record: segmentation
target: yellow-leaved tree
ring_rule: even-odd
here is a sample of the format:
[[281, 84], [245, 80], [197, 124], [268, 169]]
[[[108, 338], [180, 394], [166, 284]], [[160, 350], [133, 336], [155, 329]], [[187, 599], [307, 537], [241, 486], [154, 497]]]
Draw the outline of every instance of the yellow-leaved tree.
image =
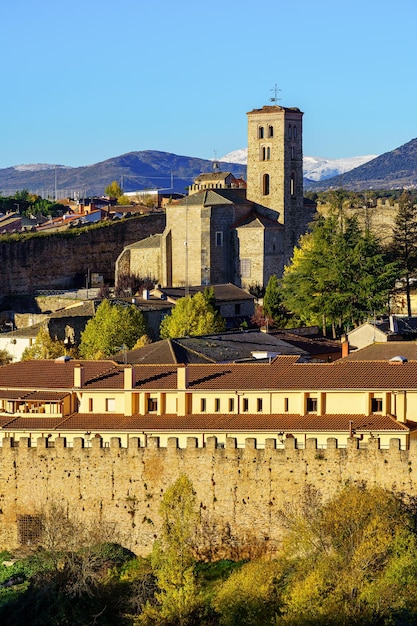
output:
[[186, 475], [181, 475], [172, 486], [168, 488], [162, 500], [160, 508], [160, 514], [162, 518], [162, 529], [160, 537], [155, 541], [151, 557], [152, 568], [157, 581], [158, 591], [155, 595], [156, 604], [147, 603], [138, 619], [138, 623], [147, 625], [176, 624], [183, 626], [190, 623], [196, 624], [196, 613], [200, 604], [199, 589], [197, 579], [195, 575], [195, 560], [193, 556], [193, 539], [197, 520], [196, 499], [192, 483]]

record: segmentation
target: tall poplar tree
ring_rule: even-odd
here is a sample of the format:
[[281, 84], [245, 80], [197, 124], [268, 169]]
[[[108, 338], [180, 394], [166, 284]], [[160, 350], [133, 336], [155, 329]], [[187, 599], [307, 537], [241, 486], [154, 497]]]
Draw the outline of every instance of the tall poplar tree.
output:
[[195, 560], [193, 554], [193, 544], [195, 528], [197, 521], [196, 497], [192, 483], [186, 474], [182, 474], [167, 490], [161, 502], [159, 513], [162, 519], [162, 526], [160, 536], [154, 543], [151, 559], [152, 566], [159, 590], [156, 594], [156, 604], [147, 603], [137, 623], [148, 625], [153, 624], [177, 624], [181, 626], [198, 623], [193, 615], [199, 603], [199, 591], [197, 579], [195, 575]]
[[410, 281], [412, 273], [417, 267], [417, 206], [413, 204], [413, 199], [409, 191], [404, 191], [399, 198], [399, 207], [395, 219], [395, 223], [393, 233], [393, 243], [392, 250], [393, 256], [397, 259], [400, 270], [404, 275], [405, 283], [408, 316], [411, 316], [411, 288]]

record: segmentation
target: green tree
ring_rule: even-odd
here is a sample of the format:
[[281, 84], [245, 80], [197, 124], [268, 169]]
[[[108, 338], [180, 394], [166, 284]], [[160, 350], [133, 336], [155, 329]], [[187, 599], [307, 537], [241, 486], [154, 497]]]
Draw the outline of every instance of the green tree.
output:
[[143, 624], [176, 624], [183, 625], [189, 623], [199, 604], [199, 597], [197, 581], [194, 571], [195, 563], [193, 555], [193, 541], [195, 525], [197, 521], [196, 504], [196, 499], [192, 483], [186, 475], [181, 475], [172, 486], [168, 488], [162, 500], [160, 508], [160, 514], [162, 518], [162, 526], [160, 538], [155, 541], [151, 557], [152, 565], [159, 591], [155, 595], [156, 605], [148, 603], [145, 607], [139, 621]]
[[124, 206], [133, 204], [132, 203], [132, 201], [130, 197], [122, 194], [123, 195], [118, 196], [117, 203], [118, 205], [122, 205]]
[[263, 301], [263, 311], [265, 316], [272, 319], [276, 326], [283, 327], [285, 326], [288, 320], [288, 314], [282, 302], [282, 298], [280, 286], [277, 276], [274, 274], [270, 276], [267, 284]]
[[399, 198], [399, 207], [395, 219], [393, 235], [392, 255], [397, 259], [399, 266], [399, 270], [404, 273], [408, 316], [411, 316], [411, 289], [410, 280], [412, 273], [417, 269], [417, 208], [409, 191], [404, 191]]
[[300, 239], [299, 247], [295, 249], [291, 265], [285, 268], [282, 283], [282, 292], [283, 302], [287, 309], [306, 323], [315, 324], [322, 322], [324, 334], [328, 322], [332, 325], [334, 337], [337, 329], [341, 331], [360, 322], [371, 313], [380, 313], [386, 310], [389, 290], [393, 285], [397, 269], [394, 263], [387, 263], [387, 259], [374, 235], [368, 231], [363, 233], [359, 227], [357, 218], [334, 213], [327, 217], [319, 216], [312, 226], [311, 231]]
[[52, 339], [46, 326], [42, 326], [39, 331], [32, 346], [29, 347], [24, 350], [21, 359], [21, 361], [35, 359], [54, 359], [67, 354], [72, 352], [67, 350], [64, 342], [56, 339]]
[[89, 359], [96, 359], [105, 358], [119, 351], [123, 345], [128, 349], [131, 349], [139, 338], [146, 333], [146, 326], [142, 312], [134, 305], [125, 306], [120, 304], [114, 304], [106, 299], [98, 307], [95, 315], [87, 324], [81, 335], [81, 342], [79, 348], [80, 355], [84, 358]]
[[172, 310], [172, 312], [163, 319], [160, 328], [160, 334], [161, 338], [171, 338], [189, 336], [200, 336], [224, 331], [225, 327], [225, 322], [218, 312], [210, 302], [209, 294], [205, 297], [203, 293], [198, 292], [193, 297], [189, 296], [179, 299]]
[[11, 363], [13, 360], [13, 356], [5, 349], [0, 349], [0, 366], [3, 365], [5, 365]]
[[111, 198], [118, 198], [123, 195], [123, 191], [120, 185], [117, 181], [112, 181], [105, 189], [105, 194]]

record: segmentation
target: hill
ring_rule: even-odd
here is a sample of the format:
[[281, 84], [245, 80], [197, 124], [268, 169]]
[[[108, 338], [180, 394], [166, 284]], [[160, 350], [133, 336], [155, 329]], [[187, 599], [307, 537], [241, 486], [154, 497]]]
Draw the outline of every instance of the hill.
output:
[[334, 188], [343, 188], [354, 191], [362, 191], [368, 189], [391, 189], [417, 186], [417, 138], [416, 138], [398, 148], [383, 154], [362, 165], [343, 174], [317, 182], [305, 179], [305, 191], [322, 191]]
[[[141, 189], [150, 189], [161, 188], [183, 193], [188, 185], [202, 172], [210, 172], [212, 168], [212, 161], [157, 151], [149, 151], [132, 152], [103, 161], [93, 165], [75, 168], [42, 164], [18, 166], [0, 169], [0, 192], [3, 196], [12, 195], [18, 190], [26, 189], [39, 195], [53, 197], [56, 189], [58, 198], [72, 196], [77, 192], [82, 196], [102, 195], [106, 186], [114, 180], [120, 182], [126, 192]], [[246, 176], [246, 166], [239, 164], [222, 162], [221, 169], [232, 172], [236, 177]]]
[[[187, 187], [200, 173], [212, 171], [212, 161], [153, 150], [126, 153], [92, 165], [74, 168], [61, 165], [35, 164], [31, 165], [21, 165], [0, 169], [0, 193], [4, 196], [13, 195], [16, 191], [24, 189], [45, 197], [54, 197], [56, 188], [58, 198], [73, 196], [76, 191], [83, 197], [93, 195], [102, 195], [106, 186], [114, 180], [120, 182], [126, 192], [142, 189], [153, 189], [158, 188], [183, 193]], [[323, 191], [328, 189], [341, 187], [355, 191], [370, 189], [385, 189], [417, 186], [417, 138], [402, 146], [375, 158], [372, 155], [331, 160], [318, 157], [304, 157], [304, 187], [306, 191]], [[237, 177], [246, 177], [246, 167], [247, 151], [243, 149], [225, 155], [220, 162], [222, 171], [230, 171]], [[331, 174], [338, 172], [337, 177]]]

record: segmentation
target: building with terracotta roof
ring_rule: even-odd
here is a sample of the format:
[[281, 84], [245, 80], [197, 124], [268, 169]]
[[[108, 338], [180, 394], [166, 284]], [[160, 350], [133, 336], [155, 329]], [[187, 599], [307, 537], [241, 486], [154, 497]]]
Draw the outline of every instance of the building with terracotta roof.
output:
[[16, 440], [25, 436], [33, 445], [38, 437], [49, 438], [66, 437], [70, 445], [75, 437], [82, 437], [87, 446], [93, 437], [100, 437], [107, 446], [113, 436], [119, 437], [123, 446], [128, 446], [129, 438], [135, 437], [145, 446], [149, 437], [158, 437], [164, 446], [170, 437], [177, 437], [183, 447], [189, 437], [195, 437], [199, 447], [204, 447], [208, 437], [216, 437], [221, 448], [231, 436], [236, 439], [238, 447], [244, 447], [246, 438], [255, 438], [259, 447], [264, 446], [267, 439], [274, 439], [276, 447], [284, 448], [286, 439], [294, 439], [296, 447], [303, 448], [308, 438], [316, 439], [319, 447], [326, 446], [330, 437], [336, 446], [343, 448], [350, 437], [366, 442], [370, 438], [378, 440], [381, 447], [390, 447], [390, 439], [396, 439], [401, 449], [408, 449], [411, 438], [417, 437], [417, 361], [339, 361], [323, 364], [299, 362], [297, 356], [282, 356], [267, 364], [258, 363], [129, 365], [118, 364], [113, 361], [75, 361], [68, 359], [17, 362], [0, 368], [0, 427], [3, 435]]

